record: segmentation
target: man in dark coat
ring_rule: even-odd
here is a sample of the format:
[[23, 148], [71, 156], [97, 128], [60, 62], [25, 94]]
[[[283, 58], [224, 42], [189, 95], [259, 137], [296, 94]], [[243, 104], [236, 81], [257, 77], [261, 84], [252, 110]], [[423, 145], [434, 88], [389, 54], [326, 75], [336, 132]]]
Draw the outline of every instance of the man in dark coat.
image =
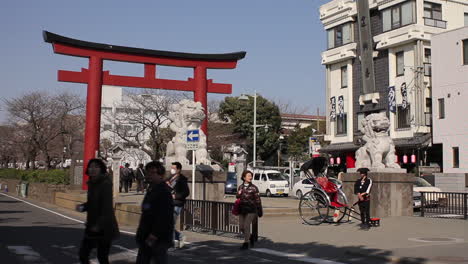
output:
[[139, 248], [136, 264], [145, 264], [154, 263], [163, 264], [167, 263], [167, 251], [173, 244], [174, 218], [173, 212], [174, 207], [170, 189], [164, 181], [165, 173], [165, 168], [160, 162], [152, 161], [146, 165], [146, 176], [151, 185], [149, 187], [142, 203], [142, 213], [136, 236], [136, 240]]
[[93, 159], [88, 162], [87, 173], [90, 177], [88, 184], [87, 202], [77, 206], [77, 210], [81, 212], [87, 211], [85, 233], [79, 253], [81, 263], [89, 263], [89, 255], [93, 248], [97, 248], [97, 256], [100, 264], [109, 263], [108, 258], [112, 240], [117, 238], [119, 234], [119, 230], [113, 207], [113, 185], [111, 180], [106, 173], [106, 167], [103, 161], [99, 159]]
[[130, 167], [130, 164], [126, 162], [125, 166], [126, 167], [122, 170], [124, 187], [125, 193], [129, 193], [127, 192], [131, 189], [132, 183], [134, 176], [133, 171]]
[[[171, 178], [168, 182], [169, 187], [171, 187], [172, 191], [172, 195], [174, 202], [174, 220], [175, 220], [174, 224], [176, 225], [180, 215], [186, 202], [186, 198], [189, 196], [190, 192], [188, 185], [188, 178], [181, 174], [182, 166], [180, 162], [173, 162], [171, 168]], [[181, 248], [185, 245], [185, 236], [174, 228], [174, 238], [175, 246]]]
[[136, 176], [135, 176], [137, 184], [137, 192], [138, 194], [141, 190], [142, 194], [146, 188], [145, 189], [144, 182], [145, 178], [145, 174], [143, 166], [144, 165], [140, 163], [138, 166], [138, 168], [136, 170]]

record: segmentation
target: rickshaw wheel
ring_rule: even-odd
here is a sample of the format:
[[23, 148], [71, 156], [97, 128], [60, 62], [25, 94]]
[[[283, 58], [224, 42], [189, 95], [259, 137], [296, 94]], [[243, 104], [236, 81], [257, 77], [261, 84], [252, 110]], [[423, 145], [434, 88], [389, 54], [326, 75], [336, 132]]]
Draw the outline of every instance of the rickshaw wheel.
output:
[[309, 191], [301, 197], [299, 205], [299, 211], [300, 215], [304, 222], [310, 225], [317, 225], [322, 223], [326, 221], [329, 217], [329, 211], [330, 209], [326, 198], [322, 193], [315, 191]]
[[[343, 210], [340, 210], [340, 216], [337, 220], [338, 223], [342, 221], [347, 214], [351, 213], [347, 207], [343, 207], [342, 206]], [[343, 192], [339, 191], [337, 194], [338, 196], [338, 202], [342, 204], [347, 204], [347, 200]], [[343, 222], [349, 221], [349, 219], [345, 220]]]

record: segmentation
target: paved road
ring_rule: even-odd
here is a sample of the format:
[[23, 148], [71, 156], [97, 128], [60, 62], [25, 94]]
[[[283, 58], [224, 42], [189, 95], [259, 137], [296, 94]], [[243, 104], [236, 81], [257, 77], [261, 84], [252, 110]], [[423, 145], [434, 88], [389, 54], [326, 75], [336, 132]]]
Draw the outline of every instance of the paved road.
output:
[[[0, 262], [9, 264], [18, 263], [78, 263], [77, 253], [83, 233], [83, 224], [64, 215], [60, 216], [44, 208], [39, 208], [7, 196], [0, 195]], [[181, 250], [177, 250], [170, 253], [170, 263], [202, 263], [206, 264], [233, 263], [320, 263], [336, 264], [345, 263], [340, 261], [326, 261], [322, 259], [312, 258], [301, 254], [284, 252], [280, 249], [257, 248], [248, 252], [239, 250], [240, 241], [231, 239], [222, 239], [215, 236], [189, 234], [193, 241], [188, 246]], [[123, 234], [113, 245], [110, 258], [112, 263], [135, 263], [136, 247], [132, 233]], [[357, 264], [361, 258], [347, 259]]]

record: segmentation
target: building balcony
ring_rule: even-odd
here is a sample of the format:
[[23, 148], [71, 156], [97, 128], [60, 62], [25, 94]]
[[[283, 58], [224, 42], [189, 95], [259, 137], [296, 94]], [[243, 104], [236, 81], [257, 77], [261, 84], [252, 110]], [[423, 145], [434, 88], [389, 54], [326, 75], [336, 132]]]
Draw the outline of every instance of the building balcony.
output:
[[350, 43], [345, 45], [338, 47], [322, 52], [322, 59], [321, 63], [324, 65], [332, 64], [340, 62], [348, 59], [355, 58], [356, 58], [356, 55], [357, 43]]
[[445, 29], [447, 28], [447, 21], [435, 19], [429, 18], [424, 17], [424, 25], [434, 27]]

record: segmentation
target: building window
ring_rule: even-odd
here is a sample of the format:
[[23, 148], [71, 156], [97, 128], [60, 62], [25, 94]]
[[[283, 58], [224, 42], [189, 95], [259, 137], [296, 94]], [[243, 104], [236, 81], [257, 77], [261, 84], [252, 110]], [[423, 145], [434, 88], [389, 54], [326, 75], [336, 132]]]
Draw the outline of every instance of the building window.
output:
[[442, 8], [441, 4], [439, 4], [428, 2], [424, 2], [424, 17], [425, 25], [430, 26], [442, 28], [446, 28], [446, 21], [442, 21]]
[[438, 20], [442, 20], [442, 8], [441, 4], [439, 4], [428, 2], [424, 2], [424, 17]]
[[453, 156], [453, 168], [459, 168], [459, 147], [454, 147], [452, 148]]
[[397, 76], [401, 76], [404, 75], [404, 52], [402, 51], [396, 53], [396, 72]]
[[464, 39], [466, 40], [463, 40], [463, 63], [464, 65], [468, 65], [468, 39]]
[[424, 51], [424, 75], [426, 76], [430, 76], [432, 75], [431, 58], [431, 49], [429, 48], [425, 48]]
[[468, 13], [465, 13], [464, 16], [464, 25], [465, 27], [468, 26]]
[[342, 68], [341, 66], [341, 88], [347, 88], [348, 77], [346, 76], [348, 76], [347, 71], [347, 66], [343, 66]]
[[445, 117], [445, 105], [444, 98], [439, 98], [438, 101], [439, 117], [439, 119], [444, 119]]
[[404, 109], [402, 105], [398, 105], [397, 108], [396, 117], [397, 125], [396, 123], [396, 128], [399, 129], [410, 128], [410, 105], [407, 105]]
[[337, 115], [336, 120], [336, 135], [346, 135], [347, 131], [347, 115], [348, 114], [345, 113]]
[[397, 5], [393, 6], [382, 11], [383, 32], [387, 31], [402, 27], [410, 24], [415, 23], [415, 1], [410, 1]]
[[103, 126], [103, 130], [107, 130], [105, 131], [110, 130], [112, 129], [112, 125], [110, 124], [104, 124]]
[[352, 42], [352, 28], [351, 23], [345, 23], [347, 24], [340, 25], [328, 30], [327, 29], [328, 39], [328, 49], [329, 49], [341, 46]]

